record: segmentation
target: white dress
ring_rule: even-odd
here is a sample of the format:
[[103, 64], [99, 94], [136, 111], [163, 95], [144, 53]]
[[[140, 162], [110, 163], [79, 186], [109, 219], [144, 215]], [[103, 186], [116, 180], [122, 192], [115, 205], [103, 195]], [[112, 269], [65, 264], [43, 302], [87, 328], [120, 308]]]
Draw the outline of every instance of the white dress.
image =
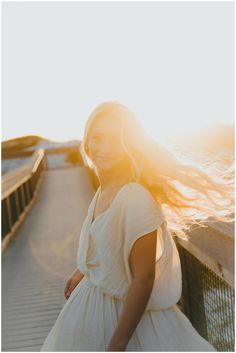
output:
[[182, 279], [180, 259], [174, 240], [168, 230], [166, 221], [161, 206], [144, 186], [134, 181], [123, 186], [116, 195], [109, 207], [92, 221], [97, 198], [100, 191], [99, 187], [90, 205], [81, 230], [77, 258], [77, 266], [85, 276], [75, 288], [64, 305], [42, 346], [41, 351], [105, 351], [108, 346], [121, 314], [127, 292], [132, 280], [128, 259], [134, 242], [140, 237], [156, 229], [157, 233], [156, 262], [156, 274], [152, 291], [144, 313], [128, 343], [125, 351], [218, 351], [198, 333], [189, 320], [176, 305], [181, 296], [182, 286]]

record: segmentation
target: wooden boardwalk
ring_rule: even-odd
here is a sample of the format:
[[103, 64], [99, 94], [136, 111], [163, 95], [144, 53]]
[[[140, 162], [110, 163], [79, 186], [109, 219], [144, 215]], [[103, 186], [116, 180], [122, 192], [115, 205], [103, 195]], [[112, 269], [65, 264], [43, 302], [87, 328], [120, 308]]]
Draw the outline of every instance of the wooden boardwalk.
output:
[[64, 296], [64, 287], [69, 275], [76, 267], [76, 256], [81, 226], [86, 215], [88, 206], [94, 194], [86, 169], [82, 167], [74, 167], [61, 169], [49, 170], [45, 172], [40, 190], [35, 203], [24, 222], [18, 230], [16, 236], [2, 255], [2, 351], [39, 351], [47, 335], [66, 300]]

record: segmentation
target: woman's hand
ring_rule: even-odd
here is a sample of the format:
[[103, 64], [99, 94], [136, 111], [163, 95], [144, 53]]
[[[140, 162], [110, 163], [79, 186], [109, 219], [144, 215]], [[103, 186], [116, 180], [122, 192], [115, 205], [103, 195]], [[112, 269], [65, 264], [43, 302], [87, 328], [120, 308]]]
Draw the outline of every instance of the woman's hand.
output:
[[126, 351], [126, 346], [128, 345], [123, 342], [119, 341], [118, 341], [112, 338], [111, 339], [109, 343], [107, 349], [106, 347], [106, 351]]
[[114, 351], [118, 352], [122, 351], [126, 351], [126, 346], [114, 345], [110, 344], [107, 348], [106, 351]]
[[70, 297], [71, 293], [78, 284], [82, 279], [84, 276], [84, 274], [79, 271], [81, 270], [77, 269], [76, 269], [70, 277], [67, 282], [64, 291], [64, 295], [67, 300]]

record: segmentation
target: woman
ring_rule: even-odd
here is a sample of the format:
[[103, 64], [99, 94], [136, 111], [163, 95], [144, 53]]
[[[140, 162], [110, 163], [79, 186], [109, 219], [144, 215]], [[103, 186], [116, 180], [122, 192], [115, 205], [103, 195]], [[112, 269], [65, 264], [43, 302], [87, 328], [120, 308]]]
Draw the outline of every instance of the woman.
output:
[[188, 319], [178, 308], [177, 303], [181, 297], [182, 283], [180, 259], [172, 234], [188, 239], [186, 232], [192, 224], [203, 225], [209, 216], [229, 222], [233, 206], [233, 185], [227, 175], [218, 174], [218, 179], [209, 176], [199, 168], [181, 163], [166, 149], [158, 144], [146, 134], [136, 118], [131, 111], [117, 101], [101, 103], [92, 113], [86, 124], [82, 145], [90, 163], [94, 166], [100, 185], [92, 200], [81, 230], [77, 258], [77, 267], [65, 286], [65, 296], [67, 300], [40, 351], [217, 351], [214, 347], [199, 335]]

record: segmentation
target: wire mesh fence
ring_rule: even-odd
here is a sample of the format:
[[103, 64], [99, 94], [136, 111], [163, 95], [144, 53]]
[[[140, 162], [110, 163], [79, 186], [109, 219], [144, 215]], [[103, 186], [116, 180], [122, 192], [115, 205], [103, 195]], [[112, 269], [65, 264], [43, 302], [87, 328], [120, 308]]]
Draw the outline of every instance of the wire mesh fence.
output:
[[234, 290], [231, 286], [203, 264], [187, 250], [177, 244], [181, 262], [183, 281], [183, 287], [182, 296], [178, 304], [179, 304], [181, 309], [190, 320], [192, 324], [201, 335], [206, 339], [219, 351], [235, 351], [235, 343], [234, 334], [235, 330], [234, 325], [234, 300], [235, 302]]

